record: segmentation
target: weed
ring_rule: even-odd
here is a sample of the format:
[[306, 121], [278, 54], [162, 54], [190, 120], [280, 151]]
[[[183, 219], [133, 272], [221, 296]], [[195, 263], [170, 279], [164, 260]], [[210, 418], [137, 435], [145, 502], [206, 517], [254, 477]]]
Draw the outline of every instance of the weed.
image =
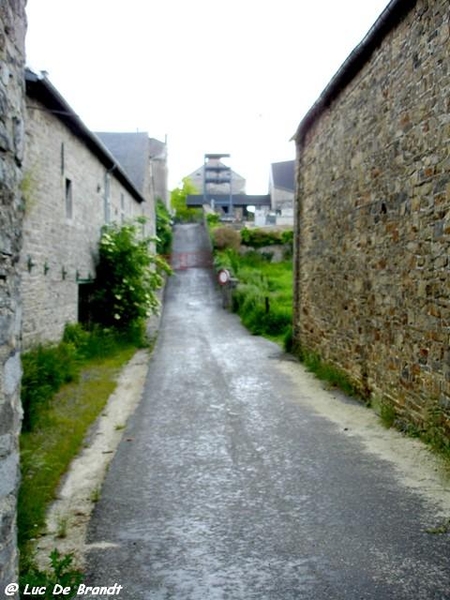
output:
[[380, 418], [383, 426], [389, 429], [393, 426], [396, 420], [396, 412], [394, 407], [386, 402], [382, 402], [380, 405]]
[[426, 411], [423, 430], [420, 436], [422, 440], [430, 446], [432, 450], [449, 458], [450, 458], [450, 442], [448, 418], [444, 413], [443, 409], [437, 404], [433, 403]]
[[58, 519], [56, 536], [61, 539], [67, 537], [68, 519], [67, 517], [61, 516]]
[[359, 392], [357, 388], [350, 379], [346, 373], [334, 365], [324, 362], [318, 354], [301, 349], [300, 358], [308, 370], [315, 374], [320, 379], [328, 383], [330, 387], [335, 387], [341, 389], [347, 396], [360, 396]]
[[432, 534], [445, 534], [450, 533], [450, 519], [446, 519], [441, 525], [435, 526], [437, 527], [427, 529], [426, 532]]
[[41, 571], [33, 564], [28, 565], [27, 570], [22, 572], [20, 578], [20, 589], [23, 594], [28, 587], [28, 589], [25, 597], [29, 597], [33, 588], [45, 589], [45, 593], [43, 596], [39, 591], [39, 597], [45, 599], [49, 600], [54, 598], [53, 591], [57, 585], [70, 590], [68, 594], [64, 594], [64, 598], [73, 598], [77, 593], [78, 587], [83, 579], [83, 575], [79, 570], [72, 568], [73, 558], [73, 554], [61, 555], [55, 548], [50, 555], [50, 571]]
[[90, 497], [91, 502], [96, 503], [100, 500], [101, 492], [101, 491], [100, 487], [98, 487], [94, 489], [91, 494]]

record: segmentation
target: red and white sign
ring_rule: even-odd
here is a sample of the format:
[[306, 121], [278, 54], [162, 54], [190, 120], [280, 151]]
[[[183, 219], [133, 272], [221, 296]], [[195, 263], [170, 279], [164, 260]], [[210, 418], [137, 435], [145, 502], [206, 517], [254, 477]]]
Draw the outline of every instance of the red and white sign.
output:
[[218, 273], [218, 280], [220, 285], [224, 285], [227, 284], [230, 279], [230, 275], [229, 271], [225, 269], [221, 269]]

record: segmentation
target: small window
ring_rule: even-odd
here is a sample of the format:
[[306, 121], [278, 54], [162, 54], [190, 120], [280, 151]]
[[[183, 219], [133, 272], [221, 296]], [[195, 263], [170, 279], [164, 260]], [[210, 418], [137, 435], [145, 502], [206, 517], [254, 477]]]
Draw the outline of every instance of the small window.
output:
[[72, 187], [72, 181], [66, 177], [65, 182], [65, 202], [66, 214], [66, 218], [71, 219], [72, 219], [73, 215], [73, 210]]

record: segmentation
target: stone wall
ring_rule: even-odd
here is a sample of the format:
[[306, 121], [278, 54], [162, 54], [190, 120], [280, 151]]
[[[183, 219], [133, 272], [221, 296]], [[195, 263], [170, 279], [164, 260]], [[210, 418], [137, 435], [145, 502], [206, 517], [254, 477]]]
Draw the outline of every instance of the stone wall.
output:
[[0, 3], [0, 595], [3, 595], [4, 585], [17, 580], [16, 505], [19, 470], [18, 436], [20, 427], [21, 415], [19, 392], [21, 375], [19, 342], [20, 338], [20, 297], [18, 263], [21, 239], [22, 215], [20, 193], [21, 168], [24, 148], [23, 132], [24, 98], [23, 72], [24, 66], [24, 43], [26, 24], [24, 9], [25, 2], [21, 0], [5, 0]]
[[[78, 322], [79, 287], [95, 275], [95, 260], [102, 225], [110, 221], [120, 222], [143, 214], [147, 203], [137, 201], [115, 176], [114, 168], [109, 171], [84, 142], [39, 101], [29, 97], [27, 101], [26, 158], [24, 182], [25, 210], [23, 247], [21, 259], [23, 306], [23, 345], [27, 348], [39, 342], [58, 341], [67, 322]], [[71, 187], [72, 208], [68, 211], [66, 203], [66, 186], [69, 179]]]
[[304, 351], [318, 353], [323, 360], [343, 370], [363, 392], [395, 407], [400, 418], [420, 425], [429, 420], [432, 408], [440, 423], [450, 416], [450, 288], [449, 267], [450, 245], [450, 67], [449, 58], [450, 36], [448, 0], [419, 0], [415, 2], [391, 2], [396, 10], [394, 25], [389, 29], [389, 15], [378, 23], [382, 38], [375, 41], [363, 64], [349, 63], [342, 78], [334, 81], [335, 95], [319, 102], [301, 124], [297, 133], [297, 215], [295, 341]]

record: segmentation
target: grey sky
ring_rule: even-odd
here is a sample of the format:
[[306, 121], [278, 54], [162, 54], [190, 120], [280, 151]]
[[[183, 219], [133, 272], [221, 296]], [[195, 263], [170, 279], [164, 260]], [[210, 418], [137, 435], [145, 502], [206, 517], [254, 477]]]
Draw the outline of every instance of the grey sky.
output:
[[231, 153], [229, 165], [247, 179], [247, 193], [266, 193], [269, 163], [294, 158], [294, 146], [290, 139], [302, 117], [351, 51], [363, 38], [387, 4], [389, 0], [280, 0], [274, 1], [234, 0], [220, 3], [204, 0], [28, 0], [27, 62], [35, 70], [47, 70], [51, 81], [89, 128], [95, 131], [148, 131], [149, 135], [163, 140], [168, 134], [169, 154], [169, 186], [174, 187], [185, 176], [202, 164], [205, 151]]

